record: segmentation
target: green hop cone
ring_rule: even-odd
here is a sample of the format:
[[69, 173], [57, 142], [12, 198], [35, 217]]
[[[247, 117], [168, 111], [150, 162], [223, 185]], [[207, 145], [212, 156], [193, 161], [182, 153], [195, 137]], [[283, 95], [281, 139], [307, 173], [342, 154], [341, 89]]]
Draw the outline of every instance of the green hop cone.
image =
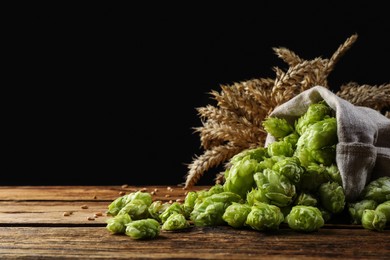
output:
[[222, 217], [225, 222], [229, 225], [235, 228], [240, 228], [244, 227], [245, 222], [250, 211], [251, 211], [251, 207], [247, 204], [242, 204], [234, 202], [229, 206], [227, 207]]
[[307, 110], [295, 123], [295, 130], [301, 135], [305, 132], [307, 128], [313, 124], [326, 118], [334, 116], [333, 115], [333, 110], [323, 101], [321, 101], [317, 103], [310, 104]]
[[301, 180], [299, 184], [300, 189], [303, 190], [308, 191], [313, 193], [317, 191], [321, 184], [325, 183], [329, 181], [328, 174], [326, 168], [326, 167], [313, 163], [306, 167], [306, 171], [301, 175]]
[[242, 201], [241, 197], [237, 194], [230, 192], [221, 192], [223, 193], [214, 194], [206, 198], [202, 202], [195, 205], [193, 210], [190, 215], [190, 219], [194, 222], [195, 226], [215, 226], [225, 224], [225, 222], [222, 217], [227, 207], [234, 202], [238, 202]]
[[309, 150], [311, 157], [312, 158], [313, 158], [316, 163], [321, 164], [327, 166], [329, 166], [335, 163], [336, 153], [336, 145], [331, 145], [333, 146], [326, 146], [319, 149], [317, 149]]
[[[147, 207], [149, 207], [152, 202], [152, 197], [150, 193], [146, 193], [139, 191], [124, 195], [121, 197], [119, 197], [109, 204], [107, 214], [114, 216], [118, 214], [123, 214], [131, 212], [134, 212], [134, 215], [129, 214], [133, 219], [137, 219], [142, 218], [147, 216]], [[134, 201], [137, 201], [133, 204], [137, 205], [127, 205]], [[139, 204], [143, 209], [137, 209]]]
[[293, 146], [291, 143], [283, 141], [278, 141], [271, 143], [267, 146], [269, 155], [272, 157], [275, 156], [284, 156], [289, 157], [293, 156], [294, 152]]
[[252, 159], [257, 161], [258, 162], [262, 161], [265, 158], [269, 157], [268, 153], [267, 148], [260, 146], [255, 148], [243, 150], [243, 151], [235, 155], [230, 159], [230, 163], [233, 164], [237, 163], [237, 162], [242, 160], [245, 157], [249, 157], [249, 159]]
[[108, 214], [112, 216], [116, 216], [123, 207], [124, 207], [127, 200], [128, 195], [125, 195], [117, 198], [108, 205], [107, 215]]
[[163, 224], [161, 228], [162, 230], [166, 230], [171, 231], [185, 229], [189, 227], [190, 227], [190, 225], [183, 214], [178, 213], [174, 212], [176, 213], [171, 214], [168, 218]]
[[296, 147], [299, 137], [299, 134], [296, 132], [294, 132], [284, 137], [282, 140], [287, 143], [291, 144], [291, 146], [295, 151]]
[[390, 222], [390, 200], [385, 202], [384, 202], [378, 205], [375, 209], [376, 212], [380, 212], [384, 214], [386, 218], [387, 222]]
[[337, 123], [336, 118], [331, 117], [315, 123], [309, 127], [307, 129], [299, 138], [297, 143], [297, 147], [294, 153], [300, 160], [303, 166], [307, 166], [313, 163], [326, 163], [326, 165], [329, 165], [335, 161], [335, 150], [332, 146], [338, 143], [337, 131]]
[[150, 205], [146, 204], [145, 205], [145, 201], [140, 199], [135, 199], [125, 205], [119, 212], [118, 215], [127, 214], [131, 215], [130, 216], [133, 220], [137, 220], [141, 219], [146, 218], [149, 216], [149, 212], [148, 209]]
[[329, 166], [325, 167], [328, 178], [331, 181], [336, 182], [340, 185], [342, 185], [342, 180], [340, 172], [335, 162]]
[[249, 226], [253, 229], [261, 231], [264, 230], [277, 230], [284, 219], [284, 216], [279, 207], [272, 205], [264, 203], [257, 203], [251, 207], [251, 210], [246, 219], [245, 225]]
[[305, 171], [303, 167], [301, 167], [299, 159], [296, 157], [287, 157], [277, 162], [272, 166], [272, 170], [273, 170], [283, 175], [289, 179], [293, 184], [298, 184], [300, 181], [301, 176], [304, 172]]
[[291, 229], [304, 232], [311, 232], [318, 231], [325, 223], [320, 210], [316, 207], [311, 206], [297, 205], [292, 208], [290, 212], [286, 217], [286, 221]]
[[361, 194], [361, 198], [364, 199], [369, 199], [374, 200], [378, 203], [381, 203], [390, 200], [390, 178], [389, 176], [385, 176], [379, 178], [372, 181], [368, 184], [366, 185]]
[[336, 118], [332, 117], [315, 123], [308, 128], [304, 134], [300, 137], [298, 141], [297, 146], [298, 147], [301, 139], [305, 140], [306, 146], [309, 150], [314, 150], [319, 149], [337, 144], [338, 140], [337, 135], [337, 123]]
[[[255, 181], [257, 186], [257, 189], [260, 190], [263, 195], [268, 199], [270, 204], [276, 205], [280, 207], [283, 207], [291, 204], [296, 195], [295, 186], [291, 183], [289, 179], [283, 175], [277, 173], [277, 172], [270, 169], [266, 169], [261, 172], [257, 172], [254, 176]], [[266, 201], [263, 198], [262, 201]]]
[[130, 194], [129, 194], [127, 203], [128, 203], [134, 200], [139, 200], [143, 201], [143, 203], [149, 206], [152, 202], [153, 201], [152, 196], [151, 194], [147, 192], [138, 191]]
[[262, 161], [257, 164], [256, 172], [261, 172], [265, 169], [272, 169], [273, 165], [278, 162], [278, 161], [283, 160], [287, 157], [284, 156], [271, 156], [273, 157], [266, 158]]
[[254, 160], [247, 156], [241, 160], [231, 166], [228, 177], [223, 185], [224, 191], [227, 191], [235, 193], [239, 195], [243, 198], [245, 198], [247, 192], [251, 190], [255, 183], [254, 182], [253, 175], [257, 169], [258, 161]]
[[335, 214], [339, 213], [344, 210], [345, 204], [345, 196], [343, 188], [338, 183], [334, 182], [332, 182], [322, 183], [318, 191], [321, 203], [321, 204], [324, 208], [332, 213], [336, 213]]
[[167, 202], [163, 203], [164, 202], [158, 200], [153, 202], [152, 203], [148, 208], [149, 216], [158, 221], [161, 222], [160, 216], [171, 204]]
[[188, 219], [195, 205], [196, 201], [196, 200], [198, 197], [198, 195], [196, 191], [189, 191], [186, 196], [183, 205], [182, 203], [182, 207], [184, 212], [184, 216]]
[[294, 202], [295, 205], [315, 206], [317, 206], [318, 201], [317, 200], [314, 196], [314, 195], [307, 193], [301, 192], [297, 197]]
[[381, 231], [385, 228], [387, 220], [385, 214], [379, 211], [367, 209], [363, 211], [362, 218], [361, 223], [362, 221], [362, 226], [366, 229]]
[[184, 214], [184, 209], [183, 211], [182, 205], [177, 202], [173, 202], [166, 210], [159, 215], [159, 217], [162, 223], [166, 223], [165, 222], [169, 217], [171, 215], [175, 213]]
[[134, 239], [150, 239], [154, 238], [159, 235], [161, 227], [158, 221], [154, 219], [150, 218], [145, 218], [147, 219], [136, 220], [126, 224], [126, 227], [125, 234], [130, 237]]
[[302, 166], [303, 166], [306, 168], [313, 164], [317, 164], [316, 160], [313, 157], [310, 151], [305, 146], [301, 146], [295, 150], [293, 156], [297, 157], [299, 160]]
[[190, 220], [192, 220], [195, 226], [214, 226], [223, 225], [224, 221], [222, 217], [225, 211], [225, 203], [221, 202], [214, 202], [210, 204], [209, 205], [200, 207], [201, 208], [194, 209], [190, 216]]
[[262, 124], [265, 130], [270, 134], [277, 139], [283, 138], [293, 132], [294, 130], [293, 126], [289, 124], [286, 120], [287, 119], [272, 117], [271, 117], [264, 119]]
[[123, 214], [121, 215], [117, 215], [111, 218], [107, 219], [106, 224], [107, 222], [106, 229], [109, 230], [111, 232], [116, 234], [125, 233], [126, 228], [126, 224], [130, 223], [132, 221], [131, 217], [127, 214]]
[[269, 204], [269, 200], [270, 201], [265, 195], [265, 190], [259, 190], [258, 188], [254, 188], [249, 192], [248, 192], [246, 197], [246, 201], [248, 205], [252, 206], [257, 202], [261, 202]]
[[378, 203], [373, 200], [363, 200], [353, 203], [349, 203], [348, 206], [348, 212], [351, 219], [351, 223], [354, 224], [361, 224], [362, 214], [363, 216], [363, 211], [367, 209], [373, 210], [377, 207]]
[[202, 190], [197, 191], [197, 197], [195, 201], [195, 205], [200, 203], [205, 199], [208, 197], [212, 196], [213, 194], [217, 194], [225, 191], [223, 185], [219, 184], [215, 184], [215, 185], [208, 189]]

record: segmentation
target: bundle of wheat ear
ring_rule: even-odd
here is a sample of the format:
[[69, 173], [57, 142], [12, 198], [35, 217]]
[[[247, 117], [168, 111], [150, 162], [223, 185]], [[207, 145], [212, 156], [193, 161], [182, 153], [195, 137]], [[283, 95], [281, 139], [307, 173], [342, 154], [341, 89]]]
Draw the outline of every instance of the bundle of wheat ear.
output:
[[[188, 164], [188, 171], [185, 177], [184, 189], [188, 189], [195, 185], [204, 174], [210, 169], [227, 163], [231, 157], [244, 150], [264, 145], [267, 134], [262, 125], [263, 120], [277, 107], [302, 92], [317, 85], [329, 88], [327, 81], [328, 76], [344, 53], [350, 48], [357, 39], [358, 35], [354, 34], [341, 44], [330, 59], [318, 58], [311, 60], [304, 60], [292, 51], [285, 48], [273, 48], [276, 55], [289, 65], [288, 70], [284, 71], [278, 67], [274, 68], [276, 78], [258, 78], [229, 85], [221, 85], [221, 91], [210, 91], [211, 97], [217, 101], [217, 106], [208, 105], [204, 107], [197, 108], [202, 124], [200, 127], [194, 127], [195, 132], [200, 134], [201, 148], [205, 151], [199, 156], [194, 156], [192, 163]], [[341, 86], [336, 95], [356, 105], [370, 107], [390, 118], [389, 108], [390, 104], [390, 84], [374, 85], [360, 85], [354, 82], [350, 82]], [[216, 175], [215, 179], [216, 183], [223, 181], [223, 173]]]

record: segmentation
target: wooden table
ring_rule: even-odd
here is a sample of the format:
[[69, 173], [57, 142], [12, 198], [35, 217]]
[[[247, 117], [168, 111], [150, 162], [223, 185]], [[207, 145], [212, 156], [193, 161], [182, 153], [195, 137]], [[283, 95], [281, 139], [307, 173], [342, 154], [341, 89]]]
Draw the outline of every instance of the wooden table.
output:
[[[174, 232], [161, 232], [158, 238], [145, 241], [134, 240], [125, 235], [113, 235], [106, 228], [106, 219], [110, 217], [105, 214], [108, 205], [117, 197], [143, 188], [148, 192], [156, 191], [153, 199], [167, 201], [185, 198], [185, 191], [180, 187], [172, 186], [170, 190], [166, 186], [150, 187], [97, 186], [28, 186], [16, 187], [0, 187], [0, 259], [257, 259], [261, 258], [274, 259], [390, 259], [390, 232], [388, 228], [381, 233], [364, 229], [360, 226], [341, 224], [327, 224], [317, 232], [308, 234], [296, 232], [285, 226], [274, 232], [261, 232], [253, 230], [237, 230], [228, 226], [208, 227], [191, 227], [188, 231]], [[196, 190], [209, 188], [200, 185]]]

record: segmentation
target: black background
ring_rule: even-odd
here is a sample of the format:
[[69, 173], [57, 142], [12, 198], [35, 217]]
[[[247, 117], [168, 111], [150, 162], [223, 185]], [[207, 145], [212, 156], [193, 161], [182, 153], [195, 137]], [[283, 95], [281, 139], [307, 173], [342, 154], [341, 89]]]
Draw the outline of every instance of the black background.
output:
[[[3, 130], [3, 168], [0, 179], [0, 185], [113, 185], [126, 183], [132, 185], [184, 183], [187, 167], [193, 157], [202, 153], [199, 138], [192, 128], [202, 125], [195, 108], [215, 103], [209, 94], [210, 90], [220, 90], [220, 85], [262, 77], [274, 77], [273, 66], [287, 67], [274, 53], [272, 47], [286, 47], [307, 60], [321, 56], [327, 59], [351, 34], [358, 33], [358, 40], [340, 61], [328, 79], [331, 88], [337, 90], [341, 84], [351, 81], [373, 85], [389, 83], [389, 20], [384, 1], [348, 1], [330, 2], [308, 1], [299, 5], [295, 2], [260, 1], [255, 5], [233, 5], [212, 3], [199, 6], [194, 3], [165, 5], [153, 3], [144, 6], [107, 4], [39, 6], [16, 6], [6, 20], [2, 41], [8, 45], [2, 50], [9, 58], [4, 74], [3, 89], [7, 91], [3, 96], [2, 126]], [[211, 184], [218, 169], [214, 169], [204, 175], [198, 184]]]

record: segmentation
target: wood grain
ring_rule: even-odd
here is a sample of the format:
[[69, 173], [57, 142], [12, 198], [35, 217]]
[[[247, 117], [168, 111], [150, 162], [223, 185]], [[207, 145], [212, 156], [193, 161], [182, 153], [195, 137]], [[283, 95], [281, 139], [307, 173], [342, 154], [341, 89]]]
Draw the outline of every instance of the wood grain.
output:
[[260, 232], [252, 230], [238, 230], [228, 227], [197, 227], [184, 232], [162, 232], [157, 239], [149, 240], [134, 240], [124, 235], [112, 235], [103, 228], [97, 227], [58, 228], [48, 227], [44, 228], [34, 227], [2, 227], [0, 235], [0, 256], [4, 258], [29, 257], [33, 258], [106, 259], [149, 259], [153, 258], [176, 259], [254, 259], [264, 258], [283, 259], [327, 259], [331, 258], [350, 259], [389, 259], [390, 252], [389, 231], [373, 234], [368, 230], [356, 230], [352, 233], [348, 230], [323, 229], [315, 233], [305, 234], [286, 229], [275, 232]]
[[[185, 191], [182, 187], [174, 186], [150, 186], [142, 187], [130, 186], [126, 187], [118, 186], [119, 187], [111, 186], [24, 186], [20, 187], [16, 186], [0, 186], [0, 201], [12, 200], [10, 201], [19, 200], [27, 200], [25, 201], [37, 200], [42, 201], [47, 200], [51, 201], [55, 200], [88, 201], [111, 201], [120, 196], [121, 191], [122, 192], [128, 193], [143, 189], [147, 192], [151, 192], [157, 190], [154, 196], [154, 199], [161, 200], [168, 200], [172, 198], [184, 198]], [[191, 190], [200, 190], [209, 188], [209, 186], [196, 186]], [[171, 198], [164, 196], [168, 194]]]
[[[16, 226], [27, 225], [54, 225], [58, 226], [65, 225], [95, 225], [98, 223], [104, 224], [107, 218], [106, 212], [108, 204], [107, 202], [71, 202], [67, 201], [63, 202], [53, 201], [55, 202], [45, 201], [41, 202], [35, 201], [22, 201], [8, 202], [0, 201], [0, 225], [7, 226], [18, 225]], [[64, 216], [65, 211], [71, 214], [68, 216]], [[82, 208], [85, 204], [88, 208], [86, 209]], [[103, 216], [95, 216], [95, 214], [100, 214]], [[88, 220], [88, 218], [93, 218], [93, 220]]]
[[[181, 187], [169, 186], [137, 187], [131, 186], [127, 187], [97, 186], [27, 186], [25, 187], [0, 187], [0, 226], [13, 226], [40, 225], [45, 226], [78, 225], [85, 225], [96, 226], [97, 224], [104, 225], [108, 217], [105, 213], [110, 202], [119, 197], [140, 190], [151, 193], [153, 200], [160, 200], [166, 202], [171, 200], [175, 201], [178, 199], [184, 200], [186, 192]], [[198, 186], [191, 190], [207, 189], [207, 186]], [[94, 217], [96, 213], [102, 213], [103, 216]], [[64, 216], [65, 212], [72, 213], [68, 216]], [[87, 209], [82, 209], [82, 206], [87, 206]]]
[[[122, 195], [142, 189], [146, 192], [155, 192], [152, 199], [166, 201], [180, 199], [184, 199], [186, 191], [179, 187], [154, 186], [146, 187], [82, 186], [37, 186], [15, 187], [0, 187], [0, 259], [332, 259], [390, 259], [390, 232], [389, 228], [381, 232], [376, 232], [364, 229], [360, 226], [343, 223], [328, 223], [316, 233], [302, 233], [291, 230], [283, 223], [278, 231], [270, 232], [262, 232], [249, 229], [235, 229], [228, 226], [206, 227], [192, 227], [182, 232], [162, 232], [155, 240], [134, 240], [125, 235], [113, 235], [105, 228], [108, 217], [105, 213], [110, 202]], [[99, 212], [104, 213], [93, 220], [87, 220]], [[205, 186], [198, 186], [193, 190], [209, 189]], [[63, 212], [73, 212], [68, 216], [64, 216]], [[81, 208], [84, 204], [88, 208]]]

